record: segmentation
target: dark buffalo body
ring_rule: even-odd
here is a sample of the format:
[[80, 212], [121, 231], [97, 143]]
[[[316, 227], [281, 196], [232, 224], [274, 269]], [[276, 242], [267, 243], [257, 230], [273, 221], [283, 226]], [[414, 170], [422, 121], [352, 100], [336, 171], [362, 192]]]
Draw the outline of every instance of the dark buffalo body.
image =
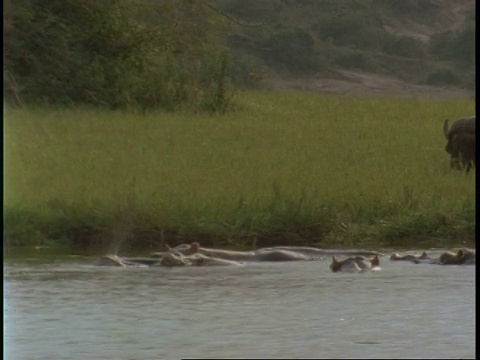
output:
[[461, 169], [466, 168], [467, 174], [474, 165], [475, 167], [475, 117], [471, 117], [469, 118], [461, 118], [455, 121], [449, 129], [448, 118], [444, 123], [444, 134], [447, 140], [446, 150], [451, 156], [451, 161], [450, 163], [452, 168]]

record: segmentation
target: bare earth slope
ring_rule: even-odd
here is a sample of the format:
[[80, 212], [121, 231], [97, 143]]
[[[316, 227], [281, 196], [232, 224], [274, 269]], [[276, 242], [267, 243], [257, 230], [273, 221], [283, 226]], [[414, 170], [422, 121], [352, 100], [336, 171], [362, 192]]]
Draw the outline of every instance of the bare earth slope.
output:
[[438, 87], [412, 84], [395, 78], [374, 74], [346, 71], [344, 70], [333, 73], [327, 77], [323, 76], [318, 78], [311, 77], [299, 78], [301, 77], [287, 78], [274, 77], [263, 80], [263, 84], [268, 88], [274, 89], [291, 90], [316, 91], [341, 94], [348, 94], [366, 96], [418, 96], [436, 99], [465, 98], [470, 98], [475, 96], [474, 92], [450, 86]]
[[[263, 85], [268, 88], [275, 89], [313, 91], [342, 94], [349, 94], [365, 96], [418, 96], [436, 99], [463, 98], [474, 98], [476, 92], [452, 86], [431, 86], [414, 84], [396, 78], [370, 73], [341, 70], [331, 71], [327, 74], [320, 74], [315, 77], [288, 77], [273, 76], [262, 81]], [[408, 18], [400, 19], [384, 14], [385, 29], [390, 32], [412, 37], [422, 41], [427, 42], [432, 35], [449, 30], [456, 30], [462, 26], [469, 15], [475, 12], [475, 0], [432, 0], [431, 3], [438, 6], [438, 10], [435, 14], [434, 20], [428, 23]]]

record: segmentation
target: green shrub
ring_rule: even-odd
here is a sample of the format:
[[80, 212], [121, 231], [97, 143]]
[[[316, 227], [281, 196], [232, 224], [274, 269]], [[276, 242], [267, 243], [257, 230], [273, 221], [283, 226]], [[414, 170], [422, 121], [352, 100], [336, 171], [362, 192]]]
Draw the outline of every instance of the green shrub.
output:
[[369, 54], [363, 51], [346, 48], [339, 48], [333, 55], [333, 62], [335, 66], [347, 69], [367, 70], [374, 70], [377, 64], [376, 60]]
[[225, 55], [216, 44], [212, 35], [215, 27], [197, 2], [164, 1], [157, 3], [146, 1], [132, 1], [54, 0], [46, 2], [41, 0], [19, 0], [6, 18], [10, 20], [5, 36], [5, 64], [8, 74], [6, 85], [10, 99], [32, 103], [67, 104], [79, 103], [101, 105], [113, 108], [138, 107], [144, 109], [158, 108], [172, 110], [185, 106], [206, 108], [201, 104], [207, 103], [210, 110], [224, 108], [231, 97], [226, 80]]
[[425, 83], [429, 85], [456, 85], [461, 84], [461, 79], [459, 75], [453, 70], [448, 68], [442, 68], [432, 72], [428, 74], [426, 78]]
[[318, 20], [315, 26], [315, 30], [319, 38], [324, 41], [329, 41], [333, 44], [339, 46], [351, 46], [360, 49], [378, 49], [380, 44], [381, 37], [384, 32], [380, 19], [372, 14], [365, 11], [354, 12], [353, 10], [346, 12], [338, 12], [333, 14], [325, 15]]
[[429, 52], [438, 59], [443, 60], [450, 60], [470, 65], [475, 64], [475, 23], [470, 23], [465, 28], [460, 31], [449, 31], [439, 34], [432, 35], [429, 45]]
[[283, 29], [273, 34], [262, 44], [262, 48], [266, 49], [260, 53], [266, 63], [274, 67], [279, 68], [283, 67], [294, 74], [308, 73], [314, 71], [316, 66], [316, 55], [313, 40], [310, 34], [302, 29], [296, 28], [294, 29]]
[[410, 37], [406, 36], [384, 35], [381, 48], [386, 54], [406, 57], [419, 58], [423, 58], [425, 55], [425, 45], [420, 41]]

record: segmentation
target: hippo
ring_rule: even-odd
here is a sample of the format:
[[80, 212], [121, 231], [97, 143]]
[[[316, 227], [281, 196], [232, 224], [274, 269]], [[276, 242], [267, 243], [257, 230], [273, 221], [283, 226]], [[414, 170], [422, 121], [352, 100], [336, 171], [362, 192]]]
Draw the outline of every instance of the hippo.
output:
[[238, 266], [242, 266], [243, 264], [239, 262], [231, 260], [224, 259], [211, 257], [203, 254], [201, 253], [197, 253], [188, 257], [192, 264], [192, 266], [232, 266], [230, 265]]
[[190, 255], [185, 255], [173, 252], [167, 252], [163, 257], [159, 264], [162, 266], [172, 267], [177, 266], [227, 266], [234, 265], [241, 266], [240, 262], [218, 258], [211, 257], [198, 252]]
[[474, 265], [476, 261], [476, 257], [475, 250], [465, 248], [461, 248], [456, 253], [448, 251], [441, 254], [439, 258], [435, 263], [446, 265]]
[[[255, 252], [251, 251], [243, 251], [225, 250], [205, 248], [201, 247], [198, 242], [194, 242], [189, 245], [186, 244], [182, 244], [174, 248], [170, 248], [167, 244], [167, 249], [180, 253], [183, 255], [187, 256], [198, 253], [209, 257], [213, 258], [236, 261], [255, 261]], [[153, 253], [152, 256], [162, 256], [162, 253]]]
[[332, 257], [332, 262], [329, 268], [334, 272], [342, 271], [347, 272], [364, 272], [370, 269], [377, 268], [379, 267], [379, 259], [376, 254], [371, 260], [363, 256], [350, 257], [346, 259], [341, 261], [337, 260], [335, 256]]
[[278, 246], [272, 247], [262, 248], [256, 251], [265, 251], [282, 250], [299, 253], [310, 257], [319, 258], [323, 256], [333, 255], [354, 256], [383, 256], [384, 254], [375, 251], [359, 250], [349, 250], [327, 249], [321, 249], [312, 247], [304, 246]]
[[109, 254], [102, 256], [98, 258], [94, 261], [94, 265], [99, 266], [114, 266], [118, 267], [135, 266], [139, 267], [160, 266], [176, 266], [173, 264], [180, 264], [185, 261], [179, 256], [173, 253], [166, 253], [161, 259], [157, 258], [127, 258], [129, 257], [122, 258], [117, 255], [113, 255]]
[[213, 257], [227, 260], [257, 262], [283, 262], [288, 261], [309, 260], [310, 258], [300, 253], [282, 249], [270, 248], [260, 249], [253, 251], [237, 251], [203, 248], [199, 248], [197, 252]]
[[[309, 260], [314, 260], [326, 255], [334, 255], [332, 254], [367, 256], [384, 255], [380, 253], [371, 251], [328, 250], [325, 250], [312, 247], [302, 246], [284, 246], [261, 248], [254, 251], [239, 251], [207, 248], [201, 247], [198, 242], [194, 242], [190, 245], [182, 244], [174, 248], [167, 246], [168, 251], [175, 251], [187, 256], [196, 253], [200, 253], [211, 257], [228, 260], [253, 262], [260, 261], [275, 262]], [[153, 257], [162, 257], [164, 253], [157, 252], [150, 255]]]
[[395, 253], [390, 256], [390, 260], [405, 260], [410, 261], [417, 264], [422, 263], [432, 264], [449, 265], [474, 265], [476, 261], [476, 257], [475, 250], [464, 248], [460, 248], [457, 252], [447, 251], [443, 253], [436, 260], [428, 256], [425, 251], [421, 255], [415, 254], [410, 254], [402, 255]]
[[415, 254], [407, 254], [401, 255], [398, 253], [394, 253], [390, 256], [390, 260], [395, 261], [410, 261], [415, 263], [419, 263], [423, 260], [427, 260], [427, 259], [431, 260], [430, 258], [424, 250], [421, 255]]
[[[200, 247], [199, 242], [194, 242], [190, 245], [182, 244], [174, 248], [172, 248], [167, 245], [168, 252], [176, 253], [188, 258], [195, 259], [194, 255], [201, 260], [199, 261], [217, 265], [238, 264], [238, 262], [280, 262], [306, 260], [310, 260], [315, 259], [301, 253], [279, 248], [267, 248], [254, 251], [239, 251], [215, 249]], [[151, 257], [156, 258], [165, 256], [165, 253], [153, 253]]]
[[181, 253], [183, 252], [171, 249], [160, 256], [145, 258], [138, 257], [134, 258], [121, 258], [116, 255], [105, 255], [95, 260], [94, 265], [107, 266], [114, 266], [121, 267], [130, 266], [153, 267], [158, 266], [167, 267], [190, 266], [215, 266], [238, 265], [243, 265], [238, 262], [230, 260], [212, 257], [198, 252], [198, 246], [194, 245], [192, 246], [182, 248], [188, 256]]
[[186, 257], [181, 254], [174, 253], [169, 251], [170, 252], [165, 253], [165, 254], [160, 261], [159, 265], [162, 266], [169, 267], [180, 266], [184, 266], [191, 265], [191, 264]]
[[292, 251], [280, 249], [260, 249], [255, 252], [255, 261], [277, 262], [298, 261], [305, 260], [303, 261], [310, 260], [314, 260], [314, 258], [306, 256], [304, 254]]

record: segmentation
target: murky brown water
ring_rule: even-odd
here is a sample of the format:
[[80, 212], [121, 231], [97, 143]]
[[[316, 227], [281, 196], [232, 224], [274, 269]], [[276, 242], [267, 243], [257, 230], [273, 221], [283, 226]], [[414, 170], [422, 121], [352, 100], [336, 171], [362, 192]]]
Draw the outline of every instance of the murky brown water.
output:
[[393, 262], [383, 256], [380, 271], [359, 274], [331, 273], [329, 267], [330, 261], [248, 264], [243, 267], [157, 268], [107, 268], [90, 266], [91, 259], [75, 259], [59, 258], [47, 264], [19, 262], [5, 266], [4, 297], [5, 359], [142, 359], [231, 358], [465, 358], [475, 357], [475, 266], [447, 266]]

